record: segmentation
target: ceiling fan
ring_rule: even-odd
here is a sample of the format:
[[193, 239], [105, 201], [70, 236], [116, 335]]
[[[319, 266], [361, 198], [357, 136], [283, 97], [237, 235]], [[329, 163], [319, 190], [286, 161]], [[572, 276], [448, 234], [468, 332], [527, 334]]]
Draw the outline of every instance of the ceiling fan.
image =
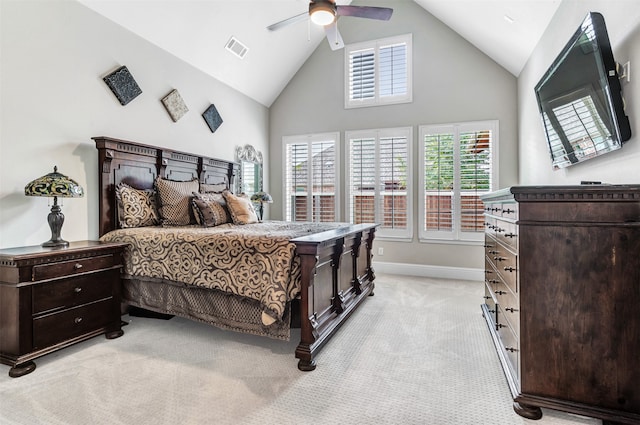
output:
[[336, 5], [335, 0], [311, 0], [309, 3], [309, 10], [300, 14], [275, 23], [267, 27], [268, 30], [274, 31], [286, 26], [305, 19], [308, 17], [314, 23], [318, 25], [324, 26], [327, 39], [332, 50], [337, 50], [344, 47], [344, 43], [337, 27], [337, 18], [340, 16], [347, 16], [381, 20], [389, 20], [393, 12], [392, 8], [361, 6]]

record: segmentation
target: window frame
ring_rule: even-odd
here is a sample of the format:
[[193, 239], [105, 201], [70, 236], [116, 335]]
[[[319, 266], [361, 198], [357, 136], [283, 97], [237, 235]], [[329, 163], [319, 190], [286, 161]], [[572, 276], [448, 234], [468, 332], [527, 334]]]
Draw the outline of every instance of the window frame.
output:
[[[289, 165], [287, 159], [288, 145], [295, 144], [307, 144], [309, 151], [308, 161], [313, 157], [312, 152], [313, 143], [325, 142], [331, 139], [334, 143], [334, 189], [334, 221], [340, 221], [341, 180], [340, 179], [340, 155], [341, 145], [339, 132], [327, 132], [325, 133], [287, 136], [283, 136], [283, 160], [284, 168], [283, 184], [283, 192], [282, 214], [283, 220], [287, 221], [288, 213], [288, 200], [291, 194], [287, 192], [288, 186], [287, 181]], [[316, 222], [313, 212], [313, 198], [314, 194], [312, 189], [310, 194], [307, 189], [307, 211], [306, 216], [313, 218], [310, 221]], [[313, 167], [308, 167], [307, 181], [313, 186]], [[295, 217], [292, 218], [291, 222], [295, 222]]]
[[[345, 53], [344, 58], [345, 62], [344, 75], [344, 105], [345, 109], [405, 103], [412, 103], [412, 33], [402, 35], [346, 45], [344, 49]], [[380, 62], [379, 58], [380, 54], [380, 49], [392, 45], [397, 45], [400, 44], [406, 44], [406, 81], [407, 91], [404, 95], [388, 96], [381, 97], [379, 92], [380, 88], [380, 83], [379, 78], [380, 74], [379, 69]], [[351, 99], [350, 94], [350, 81], [351, 77], [350, 66], [350, 58], [352, 53], [366, 50], [374, 50], [374, 87], [375, 94], [372, 99]]]
[[379, 199], [381, 192], [379, 159], [380, 139], [389, 138], [406, 138], [407, 144], [406, 185], [406, 217], [407, 225], [406, 229], [390, 229], [380, 226], [376, 232], [376, 238], [397, 241], [412, 241], [414, 225], [413, 212], [414, 182], [413, 171], [413, 127], [399, 127], [395, 128], [345, 131], [345, 168], [346, 172], [344, 185], [345, 193], [345, 207], [346, 221], [352, 223], [351, 198], [352, 193], [351, 176], [351, 140], [375, 139], [376, 170], [375, 200], [375, 223], [381, 223], [382, 213]]
[[[475, 232], [461, 231], [461, 191], [460, 187], [461, 173], [460, 133], [490, 130], [492, 135], [491, 140], [491, 151], [490, 155], [491, 169], [490, 188], [487, 192], [495, 191], [498, 186], [498, 170], [499, 120], [484, 120], [482, 121], [461, 122], [446, 124], [422, 125], [418, 126], [418, 139], [419, 157], [418, 161], [419, 177], [419, 226], [418, 231], [419, 241], [425, 243], [457, 243], [477, 245], [484, 242], [484, 230]], [[451, 132], [454, 136], [454, 183], [452, 200], [453, 204], [452, 209], [452, 231], [430, 231], [425, 229], [426, 214], [425, 195], [425, 145], [424, 140], [426, 134], [450, 134]]]

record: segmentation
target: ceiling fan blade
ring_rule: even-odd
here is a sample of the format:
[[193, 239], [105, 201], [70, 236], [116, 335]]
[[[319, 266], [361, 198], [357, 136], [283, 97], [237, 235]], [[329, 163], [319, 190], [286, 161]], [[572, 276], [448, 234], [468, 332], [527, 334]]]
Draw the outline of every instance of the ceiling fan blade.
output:
[[365, 6], [337, 6], [337, 16], [348, 16], [372, 19], [383, 20], [388, 20], [392, 17], [393, 9], [391, 8], [377, 7]]
[[334, 21], [333, 23], [324, 27], [327, 40], [330, 46], [331, 50], [338, 50], [344, 48], [344, 43], [340, 33], [337, 26], [337, 23]]
[[297, 22], [302, 21], [308, 18], [309, 14], [306, 10], [305, 12], [283, 20], [273, 24], [267, 27], [268, 30], [273, 31], [277, 30], [281, 28]]

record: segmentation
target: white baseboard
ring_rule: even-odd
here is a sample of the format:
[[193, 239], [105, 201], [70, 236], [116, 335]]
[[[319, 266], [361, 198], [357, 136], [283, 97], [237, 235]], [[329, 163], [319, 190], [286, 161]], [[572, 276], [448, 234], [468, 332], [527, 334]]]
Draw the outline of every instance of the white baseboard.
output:
[[465, 280], [481, 281], [484, 280], [484, 269], [465, 268], [457, 267], [449, 267], [425, 265], [383, 262], [373, 261], [372, 266], [376, 272], [391, 274], [438, 278]]

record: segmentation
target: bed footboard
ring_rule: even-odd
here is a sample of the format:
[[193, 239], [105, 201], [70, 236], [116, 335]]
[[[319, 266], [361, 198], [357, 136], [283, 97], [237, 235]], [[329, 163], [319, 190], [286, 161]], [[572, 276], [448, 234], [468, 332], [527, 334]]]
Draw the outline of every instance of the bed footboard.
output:
[[295, 352], [295, 357], [299, 359], [298, 368], [303, 371], [315, 370], [315, 355], [353, 312], [362, 303], [366, 297], [373, 294], [375, 274], [371, 264], [373, 242], [377, 224], [358, 224], [291, 240], [296, 246], [296, 252], [301, 261], [301, 300], [300, 304], [301, 322], [301, 338]]

